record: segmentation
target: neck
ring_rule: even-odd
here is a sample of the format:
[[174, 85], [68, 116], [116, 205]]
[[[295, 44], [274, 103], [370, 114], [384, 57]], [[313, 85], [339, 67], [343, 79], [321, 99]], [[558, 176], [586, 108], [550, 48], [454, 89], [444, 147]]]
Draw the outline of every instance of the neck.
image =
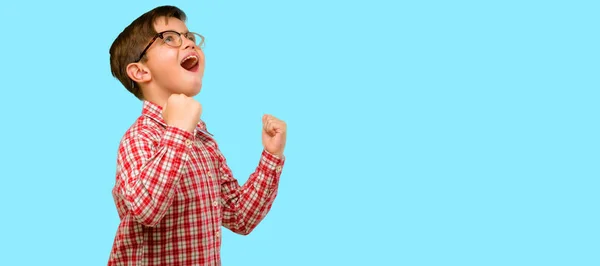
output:
[[144, 99], [145, 100], [153, 103], [160, 106], [162, 109], [165, 106], [170, 95], [171, 94], [163, 90], [147, 89], [143, 91]]

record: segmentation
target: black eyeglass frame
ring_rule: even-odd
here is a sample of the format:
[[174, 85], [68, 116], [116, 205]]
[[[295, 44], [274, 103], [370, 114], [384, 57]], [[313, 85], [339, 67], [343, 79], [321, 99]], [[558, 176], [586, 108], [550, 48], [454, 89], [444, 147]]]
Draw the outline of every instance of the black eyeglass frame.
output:
[[136, 63], [140, 61], [143, 57], [152, 44], [159, 38], [164, 39], [164, 34], [167, 33], [174, 33], [178, 34], [181, 41], [181, 43], [177, 46], [172, 46], [174, 47], [178, 47], [182, 45], [183, 44], [183, 40], [181, 36], [182, 35], [183, 35], [188, 38], [189, 34], [191, 34], [195, 35], [201, 38], [201, 41], [199, 45], [195, 44], [196, 45], [200, 48], [202, 48], [205, 39], [204, 36], [198, 33], [192, 32], [182, 33], [172, 30], [168, 30], [156, 34], [152, 39], [150, 42], [141, 53], [137, 60], [135, 61]]

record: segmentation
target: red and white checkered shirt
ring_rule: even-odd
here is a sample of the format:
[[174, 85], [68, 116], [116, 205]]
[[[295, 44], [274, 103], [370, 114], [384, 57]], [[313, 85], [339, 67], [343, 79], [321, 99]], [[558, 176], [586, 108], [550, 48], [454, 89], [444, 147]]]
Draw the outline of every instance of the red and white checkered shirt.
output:
[[108, 265], [220, 265], [221, 225], [236, 233], [244, 235], [249, 234], [268, 213], [276, 196], [284, 158], [279, 158], [263, 150], [257, 168], [242, 187], [238, 184], [212, 136], [206, 132], [204, 121], [199, 123], [194, 134], [166, 124], [161, 115], [161, 107], [144, 100], [142, 114], [125, 134], [118, 149], [116, 180], [113, 194], [120, 221], [109, 259]]

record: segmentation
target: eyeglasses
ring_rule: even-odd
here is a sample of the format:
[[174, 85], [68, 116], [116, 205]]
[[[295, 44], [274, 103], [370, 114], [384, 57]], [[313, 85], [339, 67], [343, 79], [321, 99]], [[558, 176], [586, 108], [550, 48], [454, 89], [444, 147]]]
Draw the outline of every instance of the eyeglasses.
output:
[[151, 41], [142, 52], [136, 62], [138, 62], [141, 60], [145, 53], [156, 40], [156, 39], [160, 38], [168, 45], [174, 47], [180, 47], [183, 42], [181, 36], [184, 35], [188, 39], [195, 43], [194, 44], [200, 48], [203, 48], [204, 42], [204, 36], [194, 32], [180, 33], [175, 31], [169, 30], [165, 31], [159, 33], [155, 35]]

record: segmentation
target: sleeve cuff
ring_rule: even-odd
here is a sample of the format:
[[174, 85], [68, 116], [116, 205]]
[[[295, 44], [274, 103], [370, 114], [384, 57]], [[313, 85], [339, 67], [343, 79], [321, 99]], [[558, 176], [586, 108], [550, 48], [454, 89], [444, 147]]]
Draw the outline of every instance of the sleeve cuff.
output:
[[260, 165], [264, 167], [264, 169], [265, 169], [269, 171], [275, 171], [278, 175], [281, 173], [283, 166], [285, 162], [285, 156], [279, 157], [268, 152], [269, 151], [263, 150], [261, 158]]
[[171, 126], [167, 126], [166, 131], [163, 137], [163, 141], [165, 145], [175, 148], [175, 150], [184, 150], [187, 148], [191, 148], [193, 144], [193, 134], [189, 132], [179, 128]]

